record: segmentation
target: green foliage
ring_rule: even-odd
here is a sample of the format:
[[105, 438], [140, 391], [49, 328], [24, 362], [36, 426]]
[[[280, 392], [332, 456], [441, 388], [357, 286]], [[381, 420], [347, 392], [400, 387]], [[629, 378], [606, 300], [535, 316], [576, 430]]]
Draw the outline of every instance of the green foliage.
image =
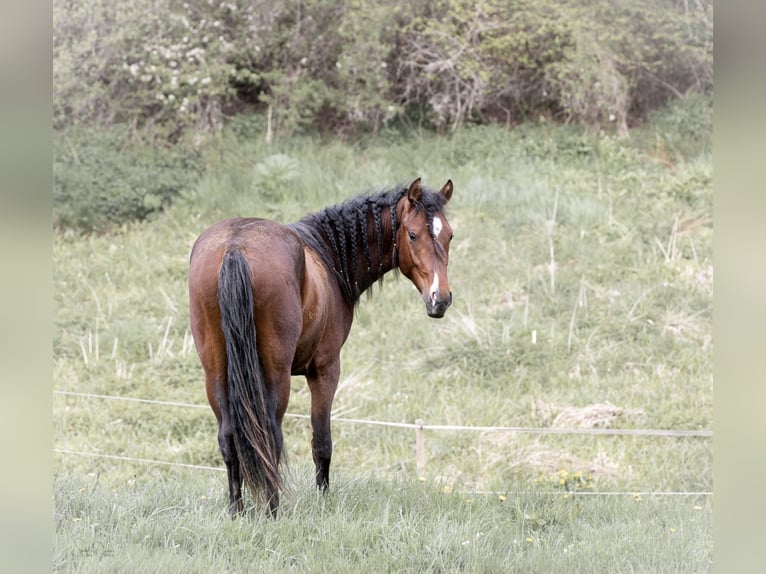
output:
[[74, 124], [126, 123], [152, 131], [160, 126], [171, 140], [185, 131], [208, 132], [220, 129], [227, 117], [269, 110], [269, 137], [281, 137], [307, 130], [342, 133], [381, 129], [394, 120], [446, 130], [471, 122], [513, 124], [542, 117], [599, 128], [613, 127], [620, 134], [669, 100], [712, 90], [712, 2], [681, 3], [667, 0], [633, 3], [620, 1], [434, 0], [338, 3], [333, 0], [196, 2], [156, 0], [116, 3], [101, 0], [70, 0], [54, 4], [54, 125], [58, 130]]
[[171, 147], [135, 140], [125, 126], [115, 126], [109, 129], [81, 129], [54, 135], [54, 179], [53, 204], [54, 226], [60, 230], [70, 229], [79, 232], [102, 232], [132, 221], [141, 220], [166, 207], [185, 190], [189, 190], [196, 182], [202, 170], [197, 152], [180, 145]]
[[654, 156], [672, 164], [694, 159], [704, 154], [710, 154], [712, 150], [713, 116], [712, 94], [691, 94], [651, 113], [647, 129], [641, 131], [636, 134], [636, 145], [649, 149]]
[[688, 91], [708, 91], [712, 86], [712, 12], [709, 4], [697, 4], [692, 12], [680, 12], [675, 2], [659, 1], [630, 4], [608, 0], [582, 2], [486, 0], [482, 2], [456, 0], [437, 4], [439, 11], [414, 19], [407, 31], [396, 91], [405, 102], [415, 99], [428, 101], [435, 126], [459, 125], [466, 121], [496, 121], [509, 123], [549, 116], [593, 127], [615, 126], [619, 134], [626, 134], [628, 122], [643, 119], [647, 112]]
[[284, 154], [270, 155], [256, 165], [254, 169], [254, 184], [257, 190], [266, 198], [270, 200], [284, 200], [286, 195], [285, 190], [288, 189], [290, 182], [296, 178], [298, 173], [298, 162], [292, 158]]

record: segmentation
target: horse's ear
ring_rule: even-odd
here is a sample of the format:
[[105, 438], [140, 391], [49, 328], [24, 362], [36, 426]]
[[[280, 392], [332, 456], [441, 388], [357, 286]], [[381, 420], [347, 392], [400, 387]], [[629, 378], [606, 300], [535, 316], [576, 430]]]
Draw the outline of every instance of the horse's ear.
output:
[[410, 184], [407, 194], [409, 200], [412, 205], [416, 203], [421, 199], [422, 191], [421, 178], [419, 177]]
[[450, 178], [444, 185], [439, 192], [445, 197], [445, 203], [449, 201], [451, 198], [453, 190], [453, 184]]

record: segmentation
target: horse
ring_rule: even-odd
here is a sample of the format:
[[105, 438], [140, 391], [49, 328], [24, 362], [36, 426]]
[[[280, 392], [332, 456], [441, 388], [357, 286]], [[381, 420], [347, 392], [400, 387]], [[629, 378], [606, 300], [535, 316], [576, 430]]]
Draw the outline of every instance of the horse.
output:
[[288, 404], [292, 375], [305, 376], [311, 393], [312, 454], [317, 488], [327, 491], [332, 453], [331, 408], [340, 373], [340, 351], [348, 336], [360, 296], [390, 271], [399, 269], [421, 293], [428, 317], [441, 318], [452, 302], [447, 270], [452, 231], [443, 210], [453, 193], [451, 179], [438, 192], [423, 187], [419, 177], [410, 184], [361, 195], [286, 225], [260, 218], [231, 218], [212, 225], [198, 237], [191, 252], [188, 283], [191, 332], [204, 373], [207, 398], [218, 422], [218, 444], [227, 470], [230, 512], [232, 519], [243, 512], [242, 481], [253, 496], [266, 503], [276, 519], [283, 482], [280, 464], [283, 452], [282, 423]]

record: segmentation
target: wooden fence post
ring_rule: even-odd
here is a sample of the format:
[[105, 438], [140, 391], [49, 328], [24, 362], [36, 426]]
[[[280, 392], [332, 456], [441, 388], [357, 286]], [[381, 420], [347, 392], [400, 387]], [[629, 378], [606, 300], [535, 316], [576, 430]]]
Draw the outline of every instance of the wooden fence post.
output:
[[424, 427], [423, 429], [424, 422], [422, 419], [418, 419], [414, 422], [417, 426], [416, 431], [416, 460], [417, 474], [419, 479], [425, 479], [425, 454]]

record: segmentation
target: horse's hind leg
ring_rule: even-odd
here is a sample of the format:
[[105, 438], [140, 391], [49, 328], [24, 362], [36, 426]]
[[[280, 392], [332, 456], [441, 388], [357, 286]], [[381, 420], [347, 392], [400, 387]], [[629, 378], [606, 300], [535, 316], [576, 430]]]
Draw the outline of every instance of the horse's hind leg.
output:
[[230, 503], [229, 507], [229, 511], [232, 517], [243, 511], [243, 505], [241, 487], [241, 478], [239, 465], [239, 461], [236, 455], [233, 436], [230, 429], [222, 424], [219, 429], [218, 439], [220, 448], [227, 470]]
[[232, 431], [227, 420], [220, 425], [218, 437], [219, 445], [227, 470], [230, 503], [229, 506], [229, 511], [232, 517], [243, 511], [243, 504], [241, 487], [242, 481], [240, 471], [239, 460], [236, 453]]
[[[268, 416], [273, 422], [273, 435], [277, 466], [279, 466], [284, 454], [284, 444], [282, 424], [289, 397], [290, 383], [290, 371], [286, 369], [281, 377], [270, 372], [264, 373], [269, 394], [269, 412]], [[280, 502], [280, 486], [276, 485], [266, 486], [264, 494], [270, 510], [272, 517], [276, 519]]]
[[237, 455], [232, 428], [229, 415], [228, 399], [224, 390], [225, 380], [218, 379], [211, 385], [209, 379], [207, 385], [210, 396], [212, 390], [211, 406], [215, 403], [214, 409], [218, 422], [218, 443], [227, 471], [229, 494], [229, 511], [232, 517], [243, 511], [242, 488], [242, 482], [239, 459]]

